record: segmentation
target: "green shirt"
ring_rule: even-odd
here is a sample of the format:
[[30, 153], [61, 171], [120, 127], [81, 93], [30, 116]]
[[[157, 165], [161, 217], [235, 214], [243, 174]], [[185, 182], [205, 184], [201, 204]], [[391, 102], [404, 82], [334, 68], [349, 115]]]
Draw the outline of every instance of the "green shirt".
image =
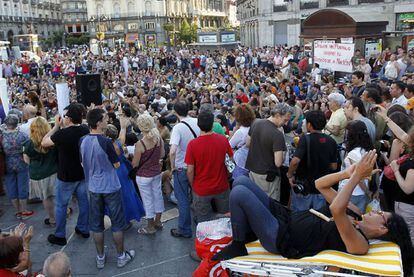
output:
[[32, 140], [27, 140], [24, 144], [24, 152], [30, 159], [29, 169], [30, 175], [30, 179], [35, 180], [41, 180], [46, 178], [56, 173], [58, 168], [57, 151], [55, 147], [50, 149], [47, 153], [41, 153], [35, 150]]
[[221, 125], [220, 123], [216, 122], [213, 123], [213, 128], [212, 130], [213, 132], [218, 134], [225, 135], [225, 133], [224, 129]]

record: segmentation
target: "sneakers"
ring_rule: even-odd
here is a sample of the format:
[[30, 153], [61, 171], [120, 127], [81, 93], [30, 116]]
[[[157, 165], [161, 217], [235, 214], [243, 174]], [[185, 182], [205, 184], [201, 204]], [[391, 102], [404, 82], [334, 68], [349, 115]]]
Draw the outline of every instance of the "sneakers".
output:
[[192, 235], [182, 234], [182, 233], [177, 230], [179, 229], [174, 228], [170, 230], [170, 231], [171, 236], [178, 238], [182, 237], [183, 238], [192, 238]]
[[104, 253], [104, 256], [102, 258], [97, 255], [96, 258], [96, 265], [98, 269], [103, 269], [105, 265], [106, 260], [106, 256]]
[[83, 237], [84, 238], [89, 238], [90, 236], [90, 234], [88, 233], [82, 233], [76, 226], [75, 229], [76, 234], [77, 234]]
[[66, 238], [63, 238], [57, 237], [53, 234], [51, 234], [48, 236], [48, 240], [50, 243], [58, 245], [63, 246], [67, 244]]
[[117, 263], [117, 267], [120, 268], [124, 267], [125, 266], [131, 261], [132, 261], [135, 256], [135, 251], [133, 250], [129, 250], [124, 252], [123, 256], [119, 257], [118, 258]]

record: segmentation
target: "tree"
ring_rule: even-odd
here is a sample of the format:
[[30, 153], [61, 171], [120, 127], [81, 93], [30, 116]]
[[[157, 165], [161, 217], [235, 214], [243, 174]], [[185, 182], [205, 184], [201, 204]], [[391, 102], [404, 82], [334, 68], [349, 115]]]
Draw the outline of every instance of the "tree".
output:
[[79, 45], [88, 44], [89, 40], [89, 38], [84, 34], [80, 35], [82, 36], [68, 36], [66, 40], [66, 42], [68, 46]]
[[52, 41], [55, 46], [58, 45], [60, 45], [62, 42], [63, 37], [64, 33], [63, 31], [56, 31], [52, 33], [51, 39]]
[[187, 44], [192, 42], [195, 41], [195, 40], [197, 36], [197, 29], [194, 29], [194, 26], [190, 26], [190, 25], [187, 20], [188, 19], [184, 19], [181, 25], [181, 27], [179, 37], [182, 42], [187, 43]]

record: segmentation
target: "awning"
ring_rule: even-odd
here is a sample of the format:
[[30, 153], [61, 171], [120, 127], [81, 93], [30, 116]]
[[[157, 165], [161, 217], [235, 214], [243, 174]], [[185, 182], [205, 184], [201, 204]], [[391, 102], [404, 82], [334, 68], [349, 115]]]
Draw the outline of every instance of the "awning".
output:
[[127, 33], [125, 37], [125, 42], [128, 43], [135, 43], [139, 38], [139, 34], [137, 33]]

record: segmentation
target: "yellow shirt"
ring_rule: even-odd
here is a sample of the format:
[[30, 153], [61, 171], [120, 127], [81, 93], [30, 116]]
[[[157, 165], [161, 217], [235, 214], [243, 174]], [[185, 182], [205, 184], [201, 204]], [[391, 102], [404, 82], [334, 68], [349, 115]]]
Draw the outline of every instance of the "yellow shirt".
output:
[[340, 130], [339, 135], [335, 136], [325, 129], [325, 133], [329, 135], [339, 144], [343, 142], [344, 140], [344, 136], [345, 130], [347, 123], [347, 121], [343, 108], [341, 108], [332, 113], [332, 114], [326, 126], [327, 128], [332, 129], [334, 125], [335, 126], [339, 126]]

